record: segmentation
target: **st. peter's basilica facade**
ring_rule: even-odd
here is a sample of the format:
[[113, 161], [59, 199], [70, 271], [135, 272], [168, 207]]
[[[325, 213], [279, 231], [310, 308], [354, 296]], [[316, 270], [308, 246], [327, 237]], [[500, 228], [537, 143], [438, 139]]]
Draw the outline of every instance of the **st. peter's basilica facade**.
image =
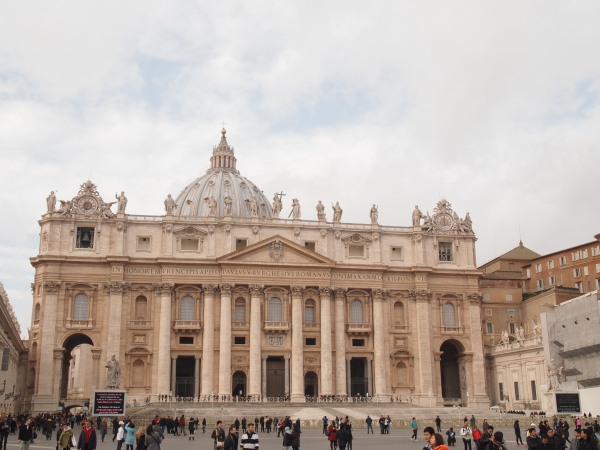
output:
[[91, 345], [89, 390], [105, 388], [105, 364], [114, 355], [120, 366], [119, 388], [127, 390], [129, 400], [170, 393], [181, 397], [234, 396], [260, 398], [289, 396], [291, 401], [304, 401], [307, 397], [368, 395], [383, 401], [402, 397], [422, 406], [453, 404], [488, 407], [481, 327], [481, 296], [475, 258], [475, 240], [469, 216], [460, 219], [446, 200], [439, 201], [430, 217], [414, 207], [411, 226], [379, 226], [376, 206], [372, 207], [370, 224], [345, 224], [338, 204], [329, 222], [321, 205], [317, 206], [317, 220], [302, 219], [301, 201], [293, 200], [292, 219], [280, 218], [281, 195], [268, 200], [256, 186], [236, 170], [236, 158], [223, 129], [220, 143], [214, 148], [207, 173], [188, 184], [177, 198], [167, 197], [163, 216], [143, 216], [126, 214], [127, 200], [123, 192], [114, 204], [106, 202], [92, 181], [84, 182], [73, 199], [58, 202], [53, 192], [48, 198], [48, 210], [40, 221], [40, 253], [31, 260], [35, 270], [30, 350], [27, 365], [27, 398], [31, 412], [53, 410], [67, 397], [72, 350], [80, 344]]

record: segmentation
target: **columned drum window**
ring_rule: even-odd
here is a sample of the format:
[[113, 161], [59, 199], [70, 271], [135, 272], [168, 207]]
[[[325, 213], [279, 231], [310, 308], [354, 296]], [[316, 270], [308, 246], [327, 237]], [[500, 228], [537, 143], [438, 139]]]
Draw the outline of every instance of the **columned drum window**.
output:
[[444, 327], [456, 327], [455, 306], [451, 303], [445, 303], [443, 306], [443, 323]]
[[304, 322], [307, 324], [314, 324], [315, 322], [315, 304], [313, 300], [307, 300], [305, 304], [305, 317]]
[[89, 312], [89, 299], [87, 295], [82, 293], [80, 293], [75, 296], [73, 308], [73, 320], [88, 320]]
[[180, 301], [180, 309], [179, 320], [187, 320], [185, 321], [195, 320], [195, 302], [194, 298], [188, 295], [183, 297]]
[[356, 299], [351, 302], [350, 311], [350, 323], [357, 324], [363, 324], [363, 306], [361, 300]]
[[282, 322], [282, 300], [276, 297], [272, 297], [269, 301], [268, 308], [268, 318], [270, 322]]

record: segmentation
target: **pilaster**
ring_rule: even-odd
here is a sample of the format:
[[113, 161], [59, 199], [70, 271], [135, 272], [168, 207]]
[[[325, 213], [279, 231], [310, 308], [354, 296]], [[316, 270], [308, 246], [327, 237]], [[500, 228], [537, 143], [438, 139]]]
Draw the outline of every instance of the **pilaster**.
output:
[[332, 322], [331, 311], [331, 289], [328, 287], [323, 287], [319, 289], [320, 295], [320, 318], [321, 332], [320, 355], [321, 369], [320, 390], [320, 395], [334, 395], [333, 384], [332, 347], [332, 331], [331, 326]]
[[214, 311], [214, 297], [216, 285], [203, 285], [204, 297], [203, 332], [202, 355], [202, 368], [201, 366], [202, 386], [201, 391], [202, 395], [214, 395], [214, 320], [215, 316]]
[[261, 395], [261, 342], [262, 334], [261, 327], [262, 323], [261, 316], [261, 304], [263, 296], [263, 290], [262, 286], [252, 285], [250, 287], [251, 298], [250, 323], [249, 379], [248, 396], [257, 396]]
[[372, 294], [373, 298], [373, 316], [374, 338], [374, 365], [375, 387], [375, 395], [381, 400], [387, 400], [388, 393], [386, 385], [385, 368], [386, 363], [383, 343], [385, 339], [383, 327], [384, 323], [383, 306], [384, 298], [384, 294], [382, 290], [374, 290]]
[[292, 359], [291, 396], [291, 400], [297, 402], [301, 402], [305, 401], [304, 388], [304, 373], [303, 364], [304, 360], [303, 353], [303, 328], [302, 300], [303, 286], [291, 286], [292, 314]]
[[173, 284], [166, 283], [154, 284], [155, 293], [160, 296], [159, 334], [158, 339], [157, 372], [157, 392], [160, 394], [168, 394], [171, 389], [170, 382], [171, 373], [169, 369], [171, 360], [170, 347], [172, 312], [172, 302]]
[[345, 300], [345, 289], [335, 289], [335, 349], [336, 371], [336, 395], [346, 395], [348, 392], [347, 388], [346, 345], [345, 319], [346, 315]]
[[130, 283], [119, 281], [110, 281], [103, 284], [105, 295], [108, 299], [108, 306], [107, 311], [110, 311], [110, 320], [106, 320], [107, 341], [106, 348], [105, 359], [109, 360], [113, 354], [118, 361], [122, 361], [120, 347], [121, 343], [122, 317], [122, 311], [124, 307], [124, 303], [123, 299], [125, 294], [129, 292], [130, 288]]
[[219, 395], [231, 395], [231, 323], [232, 319], [231, 314], [232, 309], [231, 298], [233, 285], [223, 284], [220, 287], [221, 314], [220, 312], [219, 366]]

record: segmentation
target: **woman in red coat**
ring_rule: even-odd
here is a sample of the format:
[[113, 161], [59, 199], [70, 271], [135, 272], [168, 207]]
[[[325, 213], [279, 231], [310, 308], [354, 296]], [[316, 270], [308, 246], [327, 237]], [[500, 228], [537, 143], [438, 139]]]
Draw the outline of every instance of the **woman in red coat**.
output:
[[332, 422], [327, 429], [327, 438], [330, 444], [330, 450], [336, 450], [337, 448], [337, 438], [336, 429]]

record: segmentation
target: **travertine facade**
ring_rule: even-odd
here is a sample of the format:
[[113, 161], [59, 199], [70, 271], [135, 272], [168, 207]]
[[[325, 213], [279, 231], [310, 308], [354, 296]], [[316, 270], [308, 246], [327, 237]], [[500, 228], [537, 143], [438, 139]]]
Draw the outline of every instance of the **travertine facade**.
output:
[[468, 214], [461, 220], [446, 200], [439, 201], [431, 217], [414, 208], [411, 226], [379, 226], [377, 208], [365, 204], [366, 225], [341, 222], [342, 209], [334, 211], [336, 220], [329, 223], [322, 209], [314, 221], [302, 218], [316, 210], [294, 198], [291, 219], [280, 218], [281, 195], [269, 201], [255, 185], [238, 173], [236, 157], [223, 132], [219, 145], [214, 148], [208, 172], [187, 186], [176, 199], [168, 195], [163, 216], [127, 215], [125, 192], [117, 197], [115, 214], [91, 181], [82, 184], [79, 193], [55, 210], [53, 193], [48, 199], [48, 211], [40, 220], [40, 251], [31, 261], [36, 270], [28, 380], [34, 387], [29, 399], [31, 411], [52, 410], [67, 394], [67, 376], [71, 351], [79, 344], [90, 344], [93, 369], [88, 389], [104, 388], [105, 364], [114, 354], [120, 363], [120, 387], [127, 390], [130, 399], [170, 393], [181, 396], [235, 395], [273, 397], [289, 395], [292, 401], [304, 401], [306, 395], [370, 395], [385, 401], [398, 397], [429, 406], [448, 404], [488, 406], [481, 326], [481, 296], [475, 258], [475, 239]]

